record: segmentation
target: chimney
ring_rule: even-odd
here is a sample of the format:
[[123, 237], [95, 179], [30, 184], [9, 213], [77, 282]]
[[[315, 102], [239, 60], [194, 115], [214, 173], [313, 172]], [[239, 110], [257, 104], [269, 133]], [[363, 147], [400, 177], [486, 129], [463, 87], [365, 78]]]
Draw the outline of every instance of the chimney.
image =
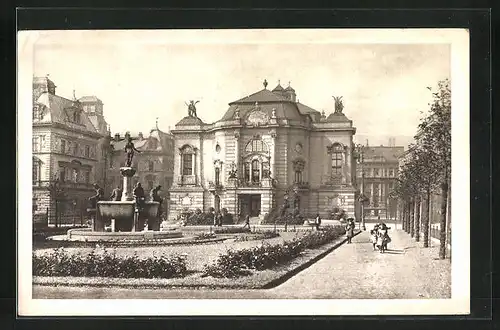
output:
[[369, 144], [368, 139], [366, 139], [366, 145], [368, 148]]
[[144, 133], [140, 132], [139, 131], [138, 136], [139, 141], [142, 141], [143, 139], [143, 134]]
[[114, 137], [115, 141], [119, 141], [120, 139], [120, 135], [121, 134], [117, 133], [115, 135], [115, 139]]

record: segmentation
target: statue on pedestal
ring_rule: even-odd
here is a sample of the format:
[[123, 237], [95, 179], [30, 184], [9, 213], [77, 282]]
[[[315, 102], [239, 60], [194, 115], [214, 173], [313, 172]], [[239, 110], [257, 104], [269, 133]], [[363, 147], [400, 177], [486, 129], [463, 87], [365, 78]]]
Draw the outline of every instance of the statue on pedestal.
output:
[[91, 205], [91, 208], [94, 209], [96, 208], [97, 204], [98, 201], [103, 200], [104, 196], [104, 191], [99, 185], [95, 184], [93, 184], [94, 190], [95, 188], [96, 194], [88, 199]]
[[195, 102], [192, 100], [188, 101], [191, 103], [187, 104], [185, 101], [185, 103], [188, 107], [188, 116], [193, 117], [197, 117], [197, 113], [196, 110], [197, 110], [195, 105], [201, 101], [197, 101]]
[[342, 99], [342, 96], [338, 97], [333, 96], [333, 97], [335, 101], [335, 112], [333, 113], [342, 113], [342, 111], [344, 107]]
[[134, 155], [135, 150], [136, 152], [141, 153], [141, 151], [137, 150], [135, 147], [131, 137], [128, 133], [126, 136], [127, 140], [127, 142], [124, 149], [126, 153], [126, 167], [130, 167], [132, 166], [132, 162]]

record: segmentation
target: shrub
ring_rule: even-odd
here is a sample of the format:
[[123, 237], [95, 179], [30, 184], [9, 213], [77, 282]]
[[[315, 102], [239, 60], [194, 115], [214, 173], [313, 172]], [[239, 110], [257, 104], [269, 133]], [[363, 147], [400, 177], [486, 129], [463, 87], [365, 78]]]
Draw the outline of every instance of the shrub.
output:
[[213, 232], [216, 234], [230, 234], [245, 233], [250, 232], [250, 229], [249, 228], [237, 227], [227, 227], [217, 228], [217, 227], [213, 229]]
[[307, 248], [311, 249], [316, 248], [337, 238], [345, 233], [345, 228], [337, 226], [335, 227], [327, 226], [322, 231], [316, 232], [311, 232], [300, 237], [296, 237], [291, 241], [287, 241], [281, 244], [270, 245], [266, 244], [256, 247], [234, 251], [230, 250], [225, 254], [221, 254], [213, 265], [205, 265], [204, 268], [203, 276], [224, 277], [236, 277], [244, 274], [248, 274], [248, 269], [264, 270], [289, 261], [299, 256], [302, 251]]
[[253, 233], [251, 234], [238, 236], [235, 240], [236, 241], [249, 241], [256, 240], [269, 239], [274, 238], [279, 236], [280, 235], [276, 232], [269, 230], [266, 231]]
[[216, 237], [215, 233], [201, 233], [197, 235], [196, 235], [195, 239], [198, 240], [209, 239], [214, 238]]
[[139, 278], [168, 278], [184, 276], [187, 272], [186, 261], [183, 256], [172, 256], [168, 257], [164, 255], [141, 259], [135, 253], [133, 256], [117, 257], [115, 253], [109, 253], [105, 248], [103, 253], [97, 254], [94, 248], [88, 255], [74, 254], [70, 254], [62, 248], [55, 250], [51, 253], [40, 255], [33, 254], [33, 275], [38, 276], [71, 276], [104, 277]]

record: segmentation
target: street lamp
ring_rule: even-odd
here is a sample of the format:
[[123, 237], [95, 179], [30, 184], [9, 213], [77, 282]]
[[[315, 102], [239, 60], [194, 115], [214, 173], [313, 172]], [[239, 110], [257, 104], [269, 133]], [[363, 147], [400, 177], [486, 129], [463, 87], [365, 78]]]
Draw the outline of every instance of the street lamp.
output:
[[367, 199], [365, 195], [364, 194], [364, 170], [363, 166], [364, 160], [364, 146], [361, 144], [357, 144], [355, 147], [357, 155], [358, 163], [360, 164], [361, 176], [361, 184], [360, 195], [358, 198], [358, 202], [360, 203], [361, 213], [361, 224], [362, 228], [364, 231], [366, 230], [364, 214], [364, 203], [365, 203]]

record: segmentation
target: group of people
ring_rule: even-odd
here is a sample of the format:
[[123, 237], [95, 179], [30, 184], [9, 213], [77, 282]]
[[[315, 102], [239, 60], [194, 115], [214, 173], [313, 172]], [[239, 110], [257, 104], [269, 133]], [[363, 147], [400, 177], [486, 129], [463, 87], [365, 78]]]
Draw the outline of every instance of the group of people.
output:
[[370, 231], [371, 237], [371, 241], [373, 245], [373, 249], [374, 251], [378, 249], [382, 254], [387, 249], [387, 245], [391, 242], [391, 238], [388, 234], [388, 230], [390, 229], [385, 223], [381, 222], [381, 223], [376, 224], [372, 230]]
[[[141, 183], [138, 182], [135, 187], [133, 191], [133, 196], [137, 207], [140, 212], [144, 207], [146, 200], [144, 189], [142, 187]], [[93, 186], [96, 191], [95, 195], [89, 198], [91, 204], [91, 208], [96, 208], [97, 202], [103, 200], [104, 200], [104, 191], [99, 185], [95, 184]], [[159, 194], [162, 185], [158, 185], [150, 191], [150, 197], [151, 201], [159, 202], [159, 215], [163, 214], [162, 213], [162, 209], [163, 199]], [[121, 201], [123, 193], [122, 187], [118, 186], [113, 190], [111, 195], [109, 199], [112, 201]]]

